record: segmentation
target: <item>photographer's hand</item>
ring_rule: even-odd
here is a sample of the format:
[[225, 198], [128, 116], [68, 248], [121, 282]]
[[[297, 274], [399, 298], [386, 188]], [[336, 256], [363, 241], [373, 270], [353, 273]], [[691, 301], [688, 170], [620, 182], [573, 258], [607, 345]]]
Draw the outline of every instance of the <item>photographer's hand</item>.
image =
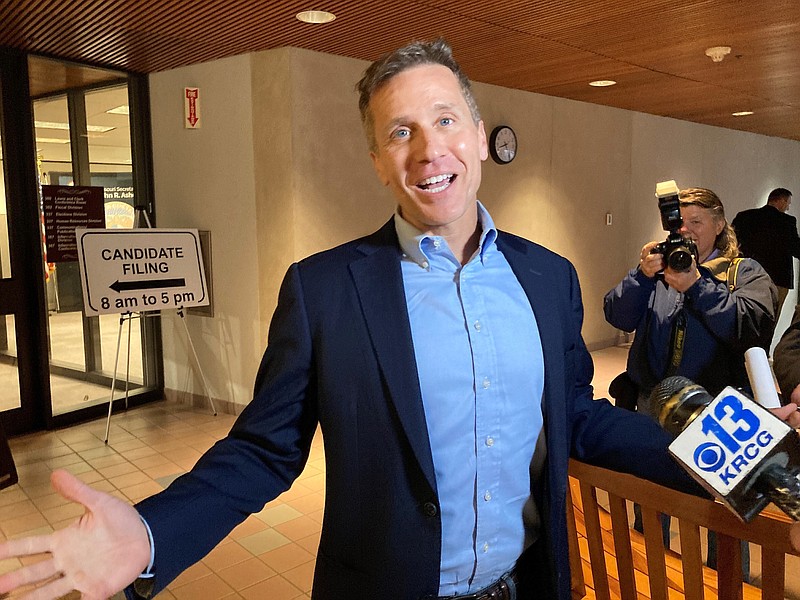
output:
[[697, 268], [696, 262], [693, 258], [692, 264], [688, 271], [676, 271], [668, 267], [664, 271], [664, 281], [671, 287], [682, 293], [687, 291], [696, 281], [700, 279], [700, 274]]
[[640, 255], [640, 269], [643, 274], [649, 278], [654, 278], [656, 274], [663, 270], [664, 266], [663, 255], [658, 253], [654, 254], [651, 254], [651, 250], [658, 245], [658, 242], [653, 241], [643, 245]]

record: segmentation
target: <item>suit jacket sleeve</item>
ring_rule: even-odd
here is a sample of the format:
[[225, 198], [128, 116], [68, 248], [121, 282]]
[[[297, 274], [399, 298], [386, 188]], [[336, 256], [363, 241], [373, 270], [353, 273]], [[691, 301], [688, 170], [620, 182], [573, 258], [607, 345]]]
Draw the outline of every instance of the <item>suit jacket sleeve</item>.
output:
[[790, 225], [786, 227], [788, 228], [789, 250], [792, 256], [800, 259], [800, 236], [798, 235], [796, 218], [790, 215], [786, 215], [790, 218]]
[[150, 525], [155, 545], [155, 592], [160, 591], [180, 573], [205, 555], [250, 514], [261, 510], [265, 504], [287, 489], [305, 467], [317, 421], [311, 378], [311, 343], [297, 267], [293, 265], [284, 279], [277, 309], [270, 328], [269, 341], [256, 379], [254, 399], [246, 407], [227, 436], [203, 455], [192, 470], [179, 478], [166, 490], [139, 503], [136, 508]]
[[785, 402], [789, 400], [792, 392], [800, 383], [800, 306], [796, 306], [791, 323], [781, 338], [774, 351], [774, 362], [773, 366], [778, 383]]
[[593, 376], [592, 360], [580, 334], [583, 317], [583, 309], [577, 277], [571, 264], [571, 276], [573, 281], [571, 299], [575, 338], [574, 365], [567, 365], [567, 373], [574, 378], [571, 423], [572, 456], [580, 460], [622, 472], [630, 473], [666, 486], [699, 495], [707, 495], [667, 452], [667, 447], [673, 438], [648, 416], [616, 408], [605, 399], [595, 400], [591, 383]]

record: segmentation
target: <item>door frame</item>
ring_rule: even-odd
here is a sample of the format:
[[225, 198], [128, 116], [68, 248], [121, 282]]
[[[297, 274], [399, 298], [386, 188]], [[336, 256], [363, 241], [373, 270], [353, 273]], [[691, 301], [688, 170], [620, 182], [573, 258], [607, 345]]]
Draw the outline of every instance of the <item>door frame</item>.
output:
[[21, 407], [0, 413], [3, 427], [9, 435], [46, 428], [52, 416], [50, 386], [49, 377], [31, 376], [37, 373], [48, 373], [45, 292], [43, 282], [43, 261], [38, 209], [38, 183], [35, 160], [36, 154], [34, 123], [29, 88], [27, 55], [22, 51], [0, 48], [0, 126], [2, 130], [3, 155], [9, 228], [9, 242], [11, 278], [0, 280], [0, 313], [14, 315], [15, 324]]

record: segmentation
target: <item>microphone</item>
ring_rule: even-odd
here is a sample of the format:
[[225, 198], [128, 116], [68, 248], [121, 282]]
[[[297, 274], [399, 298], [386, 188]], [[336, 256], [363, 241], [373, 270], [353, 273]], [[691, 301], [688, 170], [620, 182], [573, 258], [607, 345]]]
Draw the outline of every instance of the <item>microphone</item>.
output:
[[778, 397], [772, 372], [766, 353], [764, 349], [756, 346], [749, 349], [744, 353], [746, 371], [754, 396], [755, 402], [768, 409], [781, 407], [781, 403]]
[[714, 398], [701, 386], [682, 376], [674, 376], [666, 379], [656, 386], [651, 395], [651, 403], [657, 410], [658, 420], [662, 427], [677, 437], [669, 446], [670, 453], [697, 481], [745, 522], [750, 521], [771, 501], [793, 519], [800, 521], [800, 467], [800, 440], [793, 429], [763, 407], [732, 387], [727, 387]]

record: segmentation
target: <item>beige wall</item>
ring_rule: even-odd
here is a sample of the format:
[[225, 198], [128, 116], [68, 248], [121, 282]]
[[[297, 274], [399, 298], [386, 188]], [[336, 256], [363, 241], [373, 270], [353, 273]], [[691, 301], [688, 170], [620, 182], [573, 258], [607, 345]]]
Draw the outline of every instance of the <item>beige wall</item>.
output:
[[[256, 220], [253, 106], [251, 90], [251, 56], [242, 56], [155, 75], [151, 79], [152, 118], [157, 226], [198, 228], [211, 231], [213, 284], [215, 317], [211, 318], [190, 315], [185, 317], [213, 398], [242, 404], [249, 402], [259, 354], [265, 344], [259, 329], [259, 267], [267, 258], [259, 259]], [[188, 391], [203, 394], [200, 379], [189, 368], [192, 360], [184, 328], [173, 312], [165, 312], [162, 321], [166, 387], [171, 390]], [[183, 127], [183, 88], [200, 87], [202, 127], [192, 131]]]
[[[393, 201], [375, 178], [360, 127], [354, 85], [367, 63], [298, 49], [280, 49], [152, 75], [151, 86], [158, 225], [212, 230], [215, 318], [187, 317], [214, 398], [241, 405], [247, 403], [283, 272], [292, 261], [376, 229], [392, 214]], [[513, 125], [519, 139], [519, 156], [508, 166], [486, 162], [479, 195], [500, 227], [541, 243], [573, 260], [581, 278], [586, 314], [584, 336], [591, 349], [610, 345], [618, 337], [602, 316], [602, 297], [635, 262], [643, 242], [664, 238], [653, 193], [656, 182], [674, 178], [681, 187], [706, 186], [720, 193], [731, 219], [739, 209], [760, 205], [772, 187], [800, 188], [800, 143], [792, 142], [476, 83], [475, 91], [488, 132], [498, 123]], [[166, 388], [202, 394], [197, 376], [190, 373], [182, 326], [167, 316], [164, 329]], [[182, 129], [182, 92], [184, 85], [201, 87], [204, 126], [196, 132]], [[605, 226], [607, 212], [613, 214], [613, 225]]]

